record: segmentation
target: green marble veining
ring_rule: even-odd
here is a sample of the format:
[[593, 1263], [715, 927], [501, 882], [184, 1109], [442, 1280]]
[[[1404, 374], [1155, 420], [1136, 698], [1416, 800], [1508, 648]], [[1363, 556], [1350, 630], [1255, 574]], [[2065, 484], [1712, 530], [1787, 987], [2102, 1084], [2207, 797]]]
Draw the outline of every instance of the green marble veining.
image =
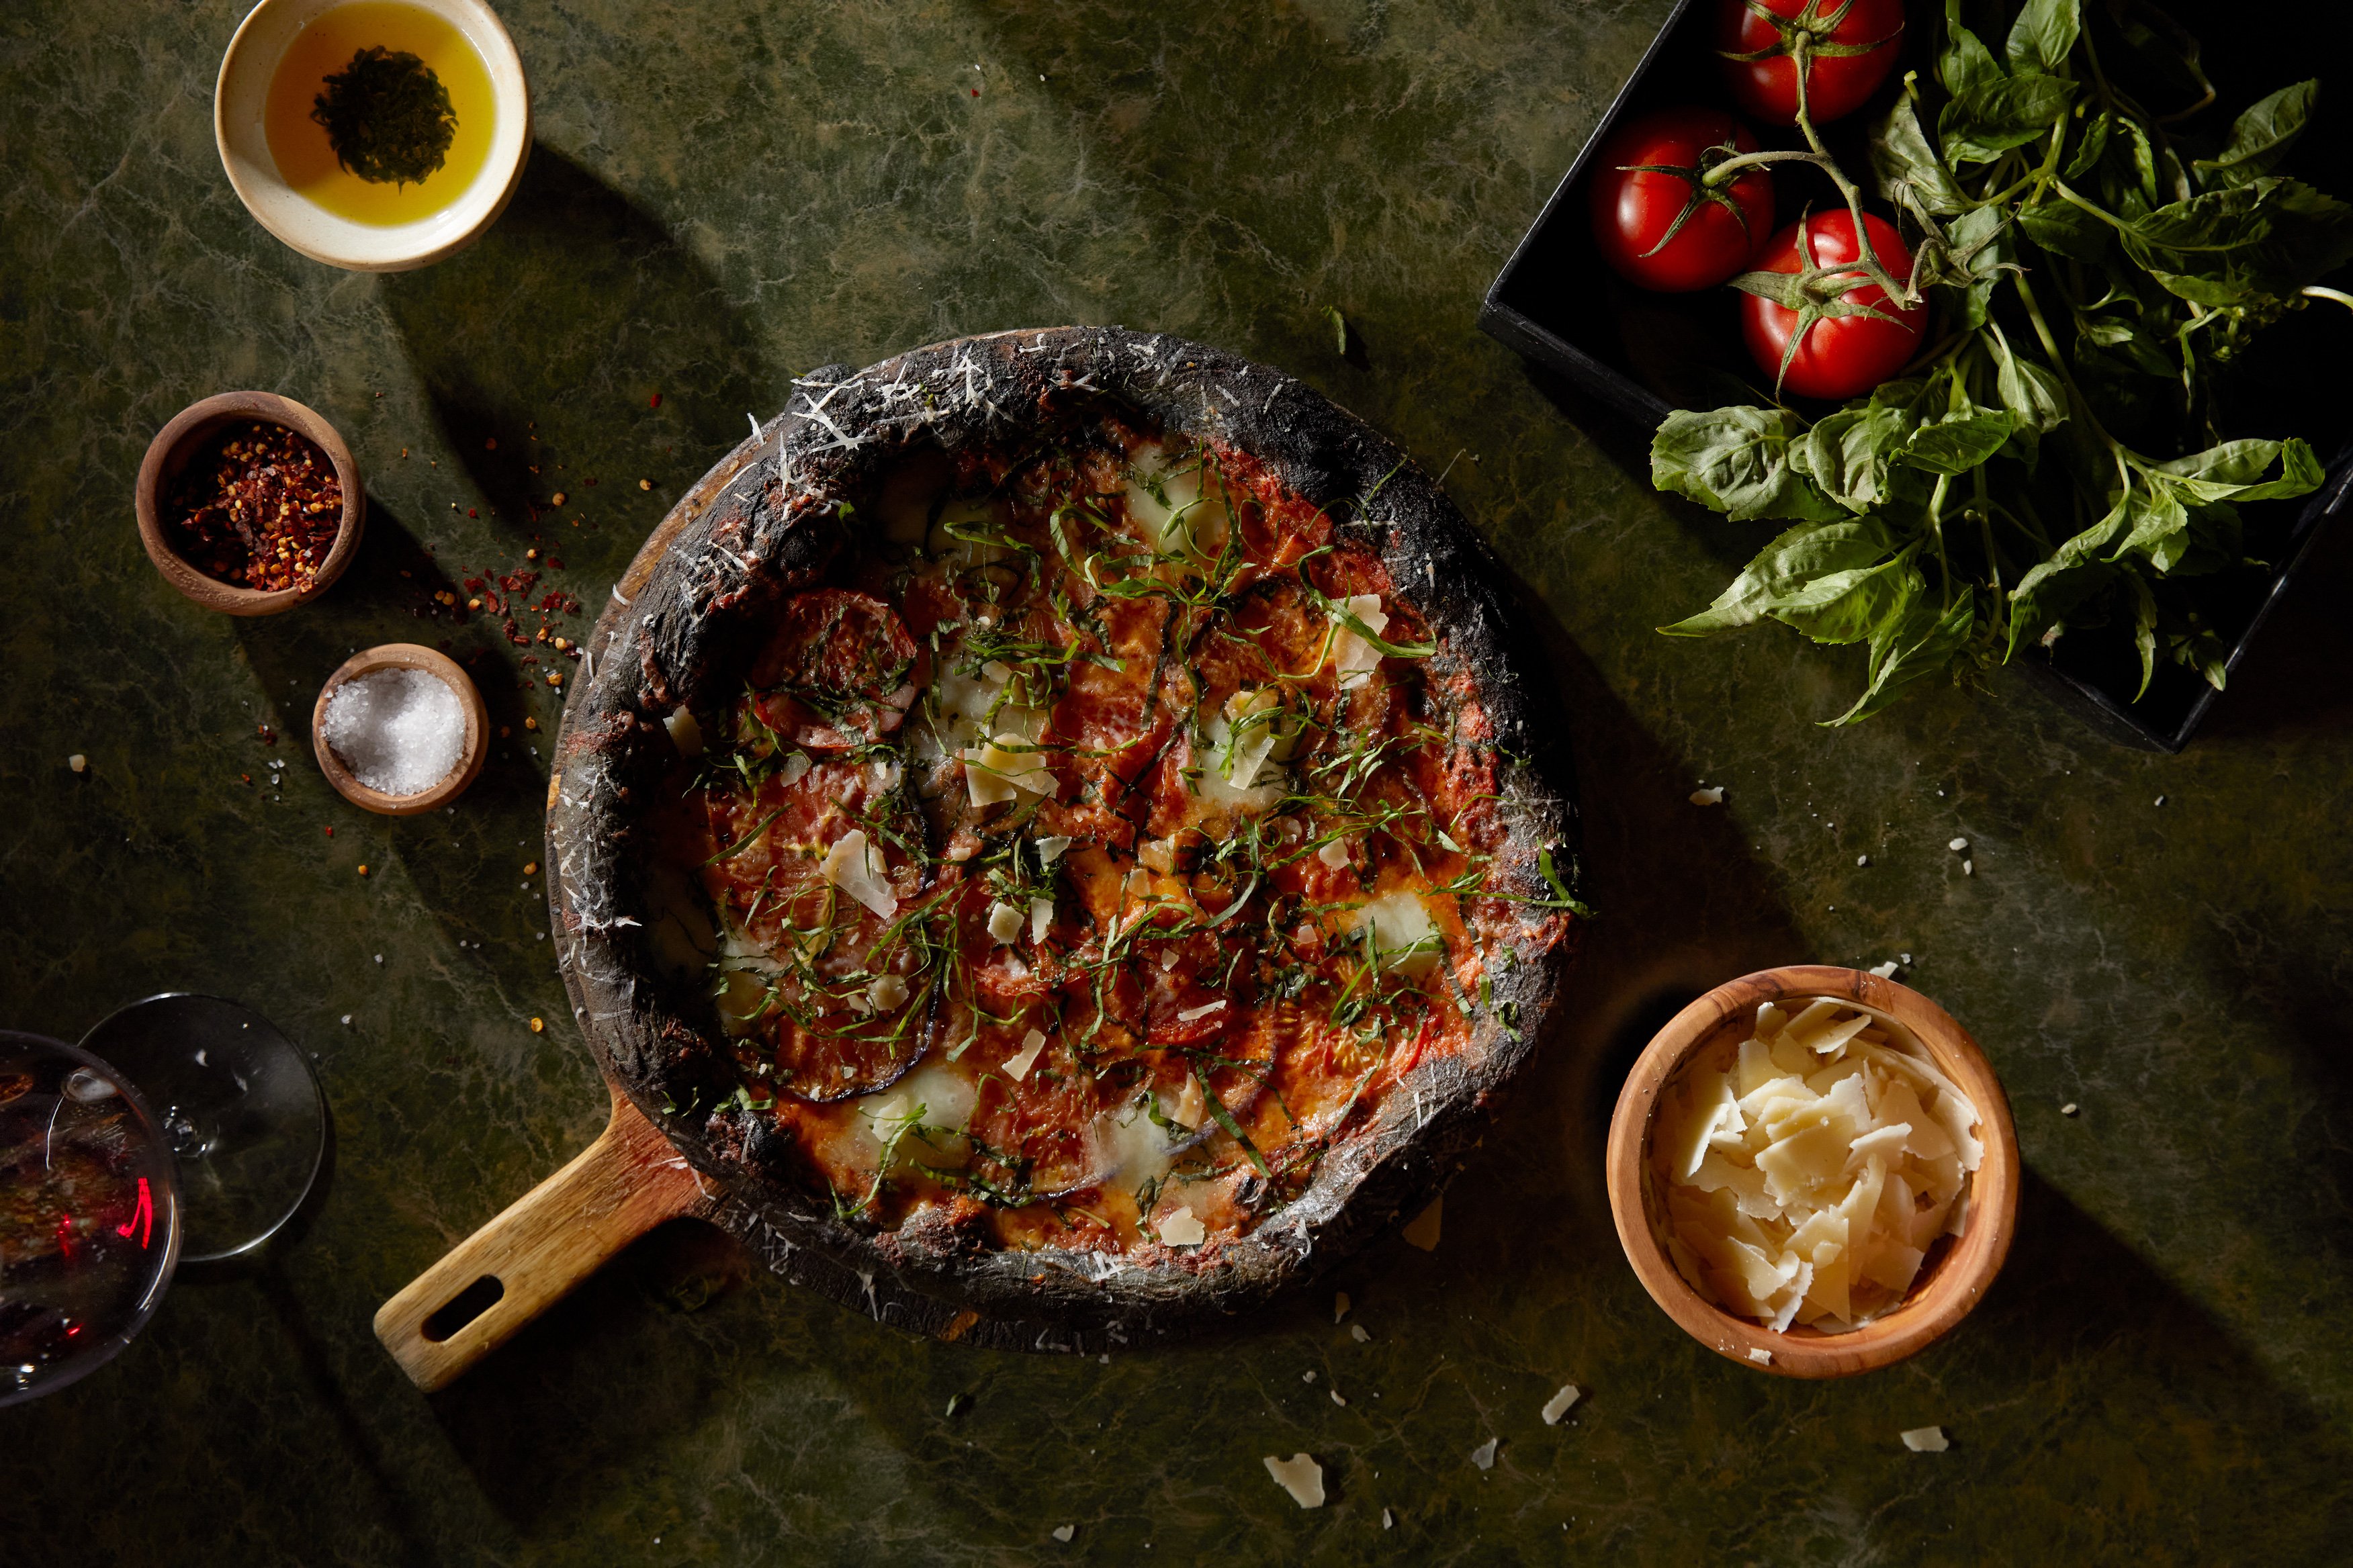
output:
[[[331, 1179], [297, 1226], [257, 1263], [185, 1272], [150, 1330], [114, 1365], [55, 1398], [0, 1414], [0, 1562], [10, 1563], [1540, 1562], [2328, 1562], [2353, 1535], [2353, 1338], [2346, 1333], [2353, 1199], [2353, 730], [2337, 597], [2353, 580], [2353, 542], [2331, 541], [2199, 743], [2179, 759], [2115, 749], [2017, 671], [1923, 695], [1854, 732], [1824, 731], [1852, 668], [1782, 635], [1691, 645], [1649, 630], [1708, 598], [1749, 533], [1649, 492], [1641, 439], [1471, 331], [1477, 298], [1669, 5], [1270, 0], [1258, 4], [522, 0], [501, 7], [535, 83], [538, 143], [516, 203], [482, 244], [426, 273], [377, 279], [321, 268], [271, 242], [237, 205], [212, 152], [210, 86], [235, 0], [0, 6], [0, 1022], [74, 1037], [121, 1001], [164, 987], [223, 991], [266, 1010], [316, 1055], [336, 1121]], [[760, 1274], [706, 1227], [658, 1232], [447, 1394], [416, 1394], [368, 1331], [375, 1304], [594, 1135], [605, 1096], [563, 1006], [534, 876], [554, 694], [487, 624], [418, 618], [430, 593], [542, 545], [591, 611], [662, 509], [805, 370], [971, 331], [1108, 321], [1194, 335], [1295, 372], [1420, 453], [1520, 577], [1581, 760], [1598, 925], [1563, 1024], [1451, 1192], [1435, 1255], [1388, 1242], [1340, 1271], [1369, 1343], [1332, 1322], [1328, 1288], [1194, 1345], [1078, 1362], [919, 1343]], [[1664, 1012], [1701, 987], [1772, 961], [1874, 962], [1905, 952], [1908, 978], [1973, 1027], [2007, 1080], [2031, 1173], [2016, 1254], [1983, 1310], [1931, 1353], [1862, 1382], [1810, 1387], [1754, 1375], [1685, 1342], [1622, 1265], [1599, 1184], [1599, 1145], [1619, 1076]], [[139, 552], [129, 487], [152, 431], [194, 397], [241, 385], [293, 395], [338, 423], [367, 476], [374, 521], [354, 570], [317, 605], [256, 624], [203, 614], [171, 594]], [[507, 742], [454, 814], [369, 818], [332, 796], [301, 744], [317, 684], [353, 647], [399, 637], [471, 650]], [[1324, 1463], [1331, 1503], [1298, 1510], [1259, 1463], [1304, 1448]], [[1589, 1392], [1559, 1428], [1536, 1410], [1566, 1381]], [[1954, 1448], [1913, 1456], [1895, 1433], [1934, 1422]], [[1363, 364], [1334, 352], [1330, 305], [1362, 333]]]

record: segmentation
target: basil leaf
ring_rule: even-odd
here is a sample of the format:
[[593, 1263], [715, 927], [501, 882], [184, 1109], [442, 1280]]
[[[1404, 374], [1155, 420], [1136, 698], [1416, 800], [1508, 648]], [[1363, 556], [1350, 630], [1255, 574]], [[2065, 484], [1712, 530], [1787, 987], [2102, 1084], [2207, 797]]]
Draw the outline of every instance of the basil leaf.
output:
[[1984, 80], [1957, 94], [1939, 115], [1939, 132], [1945, 161], [1957, 168], [1966, 163], [1989, 162], [2011, 148], [2025, 145], [2052, 132], [2074, 98], [2078, 84], [2063, 78], [2036, 75]]
[[2353, 207], [2296, 181], [2266, 175], [2248, 184], [2227, 187], [2156, 209], [2133, 223], [2123, 234], [2125, 250], [2168, 291], [2199, 303], [2244, 303], [2260, 295], [2284, 300], [2353, 257]]
[[1989, 459], [2007, 443], [2016, 426], [2008, 413], [1982, 413], [1958, 416], [1915, 430], [1895, 460], [1927, 472], [1949, 476], [1963, 475]]
[[2158, 609], [2155, 597], [2147, 581], [2136, 574], [2126, 574], [2126, 581], [2134, 606], [2134, 638], [2140, 660], [2141, 680], [2133, 699], [2137, 702], [2147, 692], [2154, 674]]
[[2007, 652], [2012, 656], [2024, 643], [2048, 639], [2070, 612], [2113, 582], [2117, 571], [2106, 560], [2110, 546], [2126, 532], [2129, 496], [2123, 494], [2101, 521], [2062, 543], [2049, 558], [2032, 567], [2010, 594], [2010, 635]]
[[1868, 153], [1878, 195], [1894, 205], [1920, 216], [1954, 215], [1967, 211], [1971, 203], [1931, 146], [1918, 121], [1914, 101], [1908, 96], [1899, 100], [1869, 133]]
[[1961, 21], [1959, 0], [1946, 0], [1947, 44], [1938, 59], [1938, 78], [1948, 92], [1957, 96], [1976, 86], [2002, 79], [2004, 73], [1988, 48]]
[[2127, 517], [2132, 531], [2116, 551], [2114, 559], [2131, 553], [2143, 554], [2160, 573], [2169, 571], [2188, 551], [2191, 542], [2189, 537], [2189, 514], [2173, 486], [2164, 486], [2147, 492], [2136, 489], [2128, 496]]
[[1946, 666], [1963, 648], [1976, 623], [1975, 595], [1964, 594], [1941, 615], [1923, 599], [1915, 599], [1900, 615], [1889, 616], [1872, 638], [1870, 659], [1871, 679], [1864, 693], [1848, 711], [1829, 724], [1839, 728], [1865, 719], [1886, 706], [1905, 685]]
[[1652, 479], [1657, 488], [1677, 492], [1740, 521], [1772, 517], [1831, 522], [1847, 515], [1845, 510], [1824, 495], [1789, 464], [1789, 443], [1804, 433], [1804, 423], [1787, 410], [1736, 406], [1709, 411], [1676, 411], [1661, 425], [1652, 440]]
[[2051, 370], [2020, 356], [1998, 341], [1996, 345], [2000, 359], [1996, 385], [2004, 408], [2012, 419], [2013, 428], [2009, 447], [2010, 454], [2031, 465], [2038, 455], [2040, 437], [2063, 423], [2068, 416], [2063, 384]]
[[1967, 281], [1959, 313], [1963, 329], [1971, 331], [1983, 325], [1990, 310], [1991, 299], [2006, 266], [2015, 265], [2000, 208], [1990, 205], [1976, 208], [1952, 224], [1950, 232], [1953, 258]]
[[2210, 188], [2242, 185], [2269, 173], [2284, 156], [2308, 123], [2318, 94], [2318, 82], [2308, 80], [2277, 90], [2254, 104], [2234, 121], [2227, 145], [2215, 160], [2198, 160], [2192, 166]]
[[1886, 480], [1889, 454], [1899, 449], [1916, 420], [1907, 410], [1873, 405], [1839, 411], [1823, 418], [1792, 448], [1791, 460], [1823, 491], [1852, 511], [1863, 514], [1887, 498]]
[[[2298, 497], [2319, 488], [2326, 475], [2307, 443], [2298, 437], [2280, 441], [2252, 439], [2235, 440], [2156, 466], [2158, 472], [2180, 478], [2180, 489], [2200, 501], [2242, 501]], [[2260, 478], [2276, 460], [2281, 464], [2280, 477], [2267, 481]]]
[[1899, 552], [1894, 558], [1875, 566], [1853, 568], [1818, 578], [1767, 613], [1820, 643], [1838, 646], [1864, 640], [1926, 592], [1926, 580], [1914, 561], [1919, 548], [1916, 543]]
[[2079, 0], [2027, 0], [2006, 39], [2005, 53], [2013, 71], [2052, 74], [2058, 72], [2077, 40], [2082, 26]]
[[2065, 168], [2064, 176], [2071, 181], [2080, 181], [2097, 167], [2107, 147], [2114, 122], [2109, 112], [2104, 110], [2091, 117], [2085, 124], [2077, 149]]
[[2063, 199], [2052, 199], [2021, 210], [2016, 216], [2019, 227], [2036, 244], [2052, 254], [2092, 263], [2100, 262], [2106, 251], [2111, 226], [2084, 209]]
[[1776, 611], [1806, 605], [1810, 585], [1881, 563], [1896, 546], [1888, 526], [1875, 518], [1865, 517], [1828, 523], [1803, 523], [1784, 532], [1767, 544], [1706, 610], [1660, 630], [1670, 636], [1700, 636], [1750, 625]]

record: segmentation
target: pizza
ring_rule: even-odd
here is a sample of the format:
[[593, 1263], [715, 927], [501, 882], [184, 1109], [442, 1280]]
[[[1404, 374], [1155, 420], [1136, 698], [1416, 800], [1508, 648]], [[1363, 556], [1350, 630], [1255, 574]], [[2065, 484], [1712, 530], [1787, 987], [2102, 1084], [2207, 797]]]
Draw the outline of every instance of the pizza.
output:
[[[894, 1261], [1050, 1255], [1198, 1273], [1314, 1211], [1319, 1184], [1352, 1188], [1471, 1084], [1482, 1092], [1522, 1057], [1578, 924], [1562, 802], [1526, 757], [1525, 689], [1503, 659], [1489, 602], [1461, 583], [1461, 542], [1371, 527], [1380, 479], [1336, 499], [1281, 453], [1084, 382], [1063, 354], [1019, 415], [888, 422], [827, 473], [792, 447], [757, 448], [713, 507], [694, 555], [672, 547], [667, 605], [641, 616], [636, 664], [608, 647], [604, 676], [628, 694], [606, 733], [640, 738], [628, 811], [642, 968], [670, 986], [655, 1050], [700, 1066], [661, 1090], [661, 1114], [723, 1167], [753, 1168], [786, 1207]], [[808, 394], [803, 452], [851, 415]], [[575, 901], [574, 935], [615, 938]]]

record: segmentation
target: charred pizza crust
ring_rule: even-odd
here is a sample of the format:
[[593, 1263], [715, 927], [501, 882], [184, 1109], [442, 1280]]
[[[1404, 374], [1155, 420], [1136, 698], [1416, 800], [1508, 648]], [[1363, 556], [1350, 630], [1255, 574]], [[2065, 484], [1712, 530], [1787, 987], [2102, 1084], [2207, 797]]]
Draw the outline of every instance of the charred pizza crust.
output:
[[[590, 1043], [609, 1073], [700, 1171], [731, 1189], [733, 1223], [774, 1261], [811, 1269], [819, 1284], [920, 1331], [1019, 1345], [1073, 1344], [1089, 1333], [1130, 1338], [1234, 1310], [1331, 1263], [1430, 1194], [1476, 1131], [1489, 1100], [1525, 1058], [1553, 1006], [1576, 932], [1538, 859], [1573, 880], [1575, 821], [1556, 722], [1543, 723], [1493, 584], [1499, 570], [1435, 485], [1387, 441], [1293, 380], [1194, 344], [1110, 328], [1002, 333], [916, 351], [860, 373], [823, 371], [799, 381], [786, 412], [719, 467], [642, 590], [608, 608], [564, 728], [550, 807], [551, 891], [565, 973]], [[1517, 923], [1511, 963], [1488, 964], [1453, 1047], [1416, 1063], [1324, 1149], [1303, 1184], [1254, 1227], [1200, 1247], [1008, 1246], [964, 1205], [926, 1207], [885, 1223], [819, 1199], [789, 1137], [746, 1090], [742, 1054], [717, 1026], [706, 989], [666, 973], [650, 933], [662, 855], [659, 804], [678, 787], [681, 715], [725, 713], [749, 687], [792, 690], [796, 681], [832, 694], [820, 713], [784, 700], [763, 719], [808, 743], [820, 766], [895, 726], [907, 699], [891, 658], [870, 669], [819, 668], [828, 648], [892, 647], [839, 575], [881, 485], [918, 447], [960, 456], [1018, 450], [1044, 433], [1103, 420], [1219, 451], [1332, 521], [1334, 542], [1377, 563], [1431, 642], [1426, 680], [1473, 694], [1493, 756], [1498, 849], [1485, 878]], [[780, 653], [779, 624], [811, 623]]]

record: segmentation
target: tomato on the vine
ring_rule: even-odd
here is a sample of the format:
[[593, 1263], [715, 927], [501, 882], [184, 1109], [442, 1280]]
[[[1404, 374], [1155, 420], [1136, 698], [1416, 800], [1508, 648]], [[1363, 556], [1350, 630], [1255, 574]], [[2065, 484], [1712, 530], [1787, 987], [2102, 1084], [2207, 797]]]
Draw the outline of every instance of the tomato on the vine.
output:
[[[1890, 300], [1878, 282], [1866, 282], [1831, 297], [1831, 310], [1871, 309], [1880, 316], [1854, 313], [1820, 315], [1808, 323], [1793, 354], [1788, 345], [1800, 325], [1801, 310], [1750, 292], [1741, 301], [1744, 339], [1757, 366], [1787, 393], [1834, 401], [1865, 394], [1895, 374], [1917, 350], [1928, 316], [1925, 303], [1905, 308]], [[1845, 210], [1804, 218], [1774, 236], [1758, 253], [1753, 267], [1757, 271], [1798, 274], [1814, 267], [1838, 269], [1824, 275], [1826, 283], [1868, 276], [1862, 267], [1842, 268], [1860, 258], [1852, 219]], [[1865, 215], [1865, 229], [1873, 255], [1888, 275], [1904, 283], [1909, 281], [1913, 258], [1894, 226], [1874, 216]]]
[[1643, 288], [1672, 293], [1712, 288], [1740, 271], [1772, 228], [1773, 195], [1770, 174], [1761, 164], [1734, 170], [1718, 181], [1708, 177], [1726, 159], [1757, 150], [1756, 139], [1729, 114], [1712, 108], [1662, 109], [1639, 117], [1614, 132], [1598, 155], [1588, 189], [1593, 232], [1603, 257], [1620, 276]]
[[1809, 119], [1817, 126], [1840, 118], [1861, 107], [1893, 69], [1900, 53], [1905, 20], [1902, 0], [1717, 0], [1715, 45], [1729, 88], [1745, 110], [1760, 120], [1782, 125], [1796, 124], [1799, 105], [1797, 57], [1806, 58], [1805, 97]]

